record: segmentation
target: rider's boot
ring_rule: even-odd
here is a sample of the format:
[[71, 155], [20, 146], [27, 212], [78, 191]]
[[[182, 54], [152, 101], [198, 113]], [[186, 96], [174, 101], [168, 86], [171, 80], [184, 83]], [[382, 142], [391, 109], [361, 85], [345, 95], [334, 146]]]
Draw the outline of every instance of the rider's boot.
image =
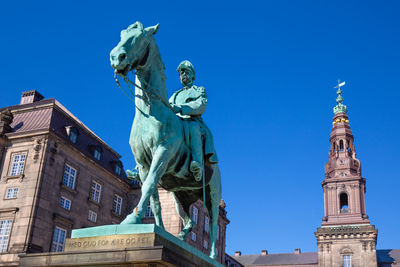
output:
[[190, 122], [189, 126], [190, 134], [190, 144], [192, 152], [192, 160], [190, 164], [190, 170], [193, 174], [196, 181], [201, 181], [201, 180], [203, 176], [203, 153], [202, 136], [200, 127], [198, 123], [199, 122], [192, 121], [194, 122]]
[[201, 165], [198, 161], [193, 160], [190, 164], [190, 171], [192, 172], [194, 176], [196, 181], [201, 181], [202, 177], [203, 169]]

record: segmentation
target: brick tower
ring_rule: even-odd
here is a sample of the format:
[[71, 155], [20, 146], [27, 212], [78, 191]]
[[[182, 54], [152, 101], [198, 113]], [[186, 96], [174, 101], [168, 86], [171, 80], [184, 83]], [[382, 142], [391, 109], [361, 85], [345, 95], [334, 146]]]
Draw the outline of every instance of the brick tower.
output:
[[322, 184], [324, 195], [324, 215], [321, 226], [315, 234], [317, 239], [318, 247], [318, 261], [320, 267], [377, 267], [376, 250], [377, 229], [371, 225], [365, 210], [365, 204], [366, 180], [361, 175], [361, 163], [356, 157], [355, 147], [353, 142], [354, 138], [351, 130], [347, 113], [347, 107], [341, 103], [343, 102], [341, 87], [346, 83], [338, 81], [337, 92], [338, 96], [336, 100], [338, 104], [334, 108], [333, 125], [329, 140], [331, 145], [329, 151], [329, 160], [325, 167], [325, 178]]

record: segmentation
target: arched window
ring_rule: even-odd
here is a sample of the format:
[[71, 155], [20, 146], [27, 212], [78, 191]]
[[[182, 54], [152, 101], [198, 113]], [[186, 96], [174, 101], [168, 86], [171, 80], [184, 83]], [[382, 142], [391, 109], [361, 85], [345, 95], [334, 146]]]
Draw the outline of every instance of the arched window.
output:
[[347, 213], [349, 212], [348, 203], [348, 197], [347, 193], [343, 192], [340, 195], [340, 213]]
[[339, 147], [340, 151], [344, 151], [344, 145], [343, 140], [340, 140], [339, 145]]

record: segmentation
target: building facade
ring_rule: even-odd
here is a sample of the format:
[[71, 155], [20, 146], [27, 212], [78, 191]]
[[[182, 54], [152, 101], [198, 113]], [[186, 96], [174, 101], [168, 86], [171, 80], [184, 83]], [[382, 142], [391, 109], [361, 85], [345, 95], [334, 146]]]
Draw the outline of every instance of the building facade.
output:
[[0, 246], [0, 266], [18, 266], [18, 253], [28, 253], [58, 251], [63, 251], [66, 238], [70, 236], [72, 229], [87, 227], [120, 222], [132, 208], [132, 204], [138, 199], [138, 191], [127, 182], [119, 154], [110, 147], [74, 116], [55, 99], [44, 99], [36, 90], [22, 93], [20, 104], [0, 109]]

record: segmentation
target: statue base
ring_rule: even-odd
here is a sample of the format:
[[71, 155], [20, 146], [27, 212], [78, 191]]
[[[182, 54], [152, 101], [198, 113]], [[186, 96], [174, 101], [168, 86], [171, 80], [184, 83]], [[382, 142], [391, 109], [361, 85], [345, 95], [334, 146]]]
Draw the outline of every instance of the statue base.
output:
[[73, 230], [71, 238], [67, 239], [64, 252], [25, 254], [20, 254], [20, 267], [59, 266], [171, 266], [215, 266], [222, 267], [223, 265], [162, 229], [153, 224], [140, 224], [136, 225], [129, 224], [125, 225], [109, 225]]

